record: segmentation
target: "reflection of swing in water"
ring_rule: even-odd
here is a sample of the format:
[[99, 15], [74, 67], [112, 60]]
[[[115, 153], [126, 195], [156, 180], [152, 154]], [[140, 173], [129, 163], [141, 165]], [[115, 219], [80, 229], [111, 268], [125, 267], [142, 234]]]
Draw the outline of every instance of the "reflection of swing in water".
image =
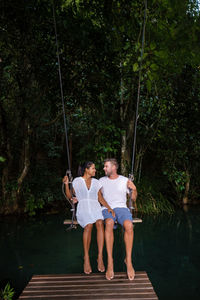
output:
[[[144, 17], [143, 27], [141, 53], [139, 71], [138, 87], [137, 96], [136, 108], [135, 119], [134, 132], [132, 157], [131, 172], [129, 175], [129, 178], [132, 182], [134, 179], [134, 166], [135, 158], [136, 140], [137, 126], [138, 116], [138, 112], [140, 96], [141, 71], [144, 50], [145, 30], [146, 20], [147, 4], [147, 0], [144, 1], [145, 4]], [[61, 92], [62, 106], [63, 111], [64, 125], [66, 140], [67, 157], [68, 165], [68, 169], [66, 173], [67, 176], [68, 174], [69, 180], [69, 184], [71, 192], [72, 192], [72, 180], [73, 180], [71, 172], [71, 167], [69, 153], [68, 138], [65, 113], [64, 101], [62, 84], [62, 80], [60, 62], [58, 43], [56, 22], [54, 6], [53, 8], [53, 13], [55, 32], [57, 55], [59, 74], [60, 88]], [[67, 198], [65, 194], [64, 183], [62, 189], [65, 197], [70, 204], [71, 206], [72, 218], [71, 222], [70, 220], [66, 220], [65, 219], [64, 224], [70, 224], [70, 225], [69, 229], [76, 228], [77, 221], [75, 219], [75, 206], [72, 200]], [[137, 208], [136, 203], [131, 200], [131, 195], [132, 191], [130, 189], [129, 202], [128, 206], [131, 212], [137, 212]], [[136, 217], [133, 219], [133, 223], [138, 223], [142, 222], [142, 220]]]

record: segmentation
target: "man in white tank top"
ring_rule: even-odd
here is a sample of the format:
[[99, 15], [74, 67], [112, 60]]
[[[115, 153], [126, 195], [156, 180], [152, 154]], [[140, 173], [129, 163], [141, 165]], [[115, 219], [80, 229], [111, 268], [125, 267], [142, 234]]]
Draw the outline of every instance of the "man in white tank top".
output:
[[132, 215], [126, 205], [127, 199], [127, 194], [131, 188], [132, 192], [132, 200], [136, 202], [137, 195], [137, 191], [135, 185], [127, 178], [123, 176], [117, 174], [118, 164], [116, 159], [106, 159], [104, 162], [104, 170], [106, 176], [99, 179], [102, 186], [101, 191], [104, 198], [112, 209], [115, 211], [115, 217], [112, 216], [105, 207], [102, 208], [102, 212], [105, 220], [105, 236], [108, 260], [107, 264], [106, 277], [109, 281], [114, 278], [113, 259], [113, 248], [114, 236], [113, 231], [115, 220], [124, 227], [124, 239], [126, 251], [126, 257], [124, 261], [127, 267], [127, 273], [129, 280], [133, 280], [135, 276], [135, 272], [132, 263], [133, 232]]

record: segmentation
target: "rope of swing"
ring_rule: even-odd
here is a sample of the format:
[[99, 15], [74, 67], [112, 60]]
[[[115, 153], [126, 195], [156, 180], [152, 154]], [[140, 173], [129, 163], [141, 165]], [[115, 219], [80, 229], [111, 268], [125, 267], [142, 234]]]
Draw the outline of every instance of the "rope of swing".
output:
[[[62, 106], [63, 116], [65, 135], [66, 147], [67, 155], [68, 171], [67, 169], [66, 174], [69, 178], [69, 182], [71, 194], [72, 194], [72, 180], [73, 180], [71, 172], [71, 167], [69, 151], [69, 145], [68, 138], [67, 125], [65, 113], [64, 97], [63, 92], [62, 76], [61, 72], [61, 68], [59, 51], [58, 40], [57, 29], [55, 12], [55, 8], [54, 1], [53, 2], [53, 18], [54, 22], [55, 38], [56, 42], [57, 58], [58, 65], [59, 79], [61, 96]], [[70, 227], [71, 228], [76, 227], [74, 226], [75, 214], [75, 206], [73, 203], [73, 201], [71, 201], [66, 197], [65, 190], [65, 185], [63, 182], [62, 187], [62, 191], [64, 195], [64, 196], [70, 204], [72, 208], [71, 207], [72, 215], [72, 219]]]
[[[136, 107], [135, 118], [134, 131], [133, 146], [132, 157], [131, 172], [129, 175], [129, 179], [132, 181], [134, 181], [134, 173], [135, 157], [136, 147], [137, 129], [138, 117], [139, 117], [138, 113], [139, 109], [140, 93], [141, 89], [141, 75], [144, 50], [145, 38], [146, 17], [147, 13], [147, 0], [144, 0], [144, 7], [145, 5], [144, 12], [143, 24], [142, 37], [142, 44], [140, 58], [139, 70], [138, 83], [137, 96]], [[133, 207], [132, 200], [132, 191], [130, 191], [129, 202], [129, 208], [131, 211], [137, 207]]]
[[144, 13], [143, 27], [142, 38], [142, 43], [140, 59], [139, 71], [138, 86], [137, 95], [136, 110], [135, 117], [134, 134], [133, 144], [132, 159], [131, 171], [130, 175], [132, 175], [133, 177], [134, 172], [135, 156], [137, 131], [138, 116], [139, 104], [140, 99], [141, 81], [141, 73], [143, 57], [144, 52], [145, 34], [146, 21], [147, 7], [147, 0], [144, 1], [145, 6]]

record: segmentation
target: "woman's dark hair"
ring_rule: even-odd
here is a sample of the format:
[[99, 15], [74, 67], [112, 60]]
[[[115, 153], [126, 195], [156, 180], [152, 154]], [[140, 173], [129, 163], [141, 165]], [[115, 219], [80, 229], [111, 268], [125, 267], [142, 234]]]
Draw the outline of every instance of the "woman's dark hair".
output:
[[84, 175], [85, 169], [89, 169], [94, 163], [90, 161], [86, 161], [88, 162], [85, 162], [79, 166], [78, 171], [78, 176], [83, 176]]

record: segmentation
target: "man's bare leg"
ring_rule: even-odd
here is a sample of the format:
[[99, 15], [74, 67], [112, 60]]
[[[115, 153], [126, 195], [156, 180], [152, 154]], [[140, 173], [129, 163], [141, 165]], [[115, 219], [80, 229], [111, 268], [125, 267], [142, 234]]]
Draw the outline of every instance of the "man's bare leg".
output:
[[102, 220], [98, 220], [96, 221], [97, 237], [98, 253], [98, 257], [97, 261], [98, 265], [98, 269], [100, 272], [104, 272], [105, 270], [105, 268], [103, 260], [103, 254], [104, 238], [104, 225]]
[[124, 239], [126, 251], [126, 256], [125, 261], [127, 268], [127, 273], [129, 280], [134, 280], [135, 274], [135, 272], [132, 263], [132, 257], [133, 239], [134, 234], [133, 231], [133, 225], [131, 221], [129, 220], [125, 220], [123, 225], [125, 230], [124, 235]]
[[91, 241], [91, 236], [93, 225], [94, 224], [89, 224], [85, 226], [83, 234], [83, 240], [84, 256], [84, 273], [86, 274], [90, 274], [92, 271], [90, 263], [89, 254], [90, 245]]
[[108, 261], [107, 262], [106, 279], [109, 280], [113, 279], [114, 277], [113, 260], [113, 250], [114, 236], [113, 231], [114, 223], [113, 219], [109, 219], [111, 218], [107, 219], [106, 220], [105, 235], [106, 245], [107, 253], [107, 257]]

